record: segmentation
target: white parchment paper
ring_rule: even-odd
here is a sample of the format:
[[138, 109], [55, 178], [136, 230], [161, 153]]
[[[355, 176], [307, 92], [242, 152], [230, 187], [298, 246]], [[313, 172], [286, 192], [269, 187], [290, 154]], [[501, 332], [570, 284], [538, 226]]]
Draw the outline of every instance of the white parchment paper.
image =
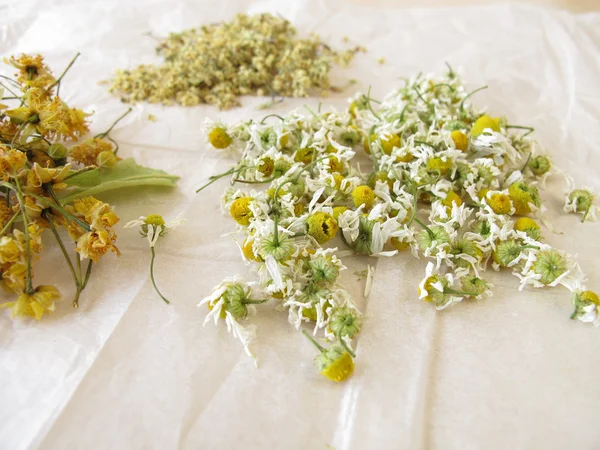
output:
[[[486, 301], [462, 303], [440, 313], [417, 299], [416, 288], [425, 266], [408, 255], [387, 259], [349, 258], [344, 282], [368, 316], [358, 344], [357, 372], [349, 382], [335, 386], [312, 368], [313, 348], [287, 324], [285, 316], [266, 305], [255, 319], [260, 335], [253, 347], [261, 363], [258, 370], [223, 328], [201, 327], [205, 313], [194, 305], [226, 276], [248, 273], [232, 237], [220, 237], [234, 228], [231, 219], [222, 216], [217, 202], [225, 184], [216, 184], [198, 196], [192, 192], [211, 175], [226, 170], [232, 161], [206, 148], [201, 129], [205, 117], [230, 121], [265, 115], [254, 108], [266, 99], [247, 98], [242, 108], [221, 113], [213, 107], [182, 108], [141, 105], [113, 132], [123, 155], [182, 176], [178, 190], [150, 189], [104, 195], [122, 219], [118, 231], [122, 257], [107, 256], [97, 267], [78, 311], [70, 309], [71, 281], [57, 248], [48, 239], [45, 260], [36, 271], [37, 282], [58, 284], [66, 300], [43, 322], [11, 321], [6, 313], [0, 315], [0, 448], [5, 449], [385, 449], [596, 449], [600, 447], [600, 356], [600, 329], [569, 320], [571, 302], [566, 290], [517, 292], [517, 279], [505, 273], [491, 275], [496, 294]], [[114, 69], [155, 61], [153, 37], [201, 24], [230, 19], [234, 12], [276, 12], [290, 19], [302, 34], [315, 31], [335, 47], [343, 47], [342, 36], [369, 49], [346, 70], [336, 69], [332, 78], [341, 87], [352, 77], [360, 81], [352, 90], [320, 101], [342, 109], [346, 97], [371, 85], [376, 98], [399, 86], [402, 75], [445, 70], [444, 61], [460, 68], [470, 86], [490, 85], [475, 98], [494, 115], [505, 115], [514, 123], [532, 126], [556, 162], [581, 184], [600, 189], [600, 13], [576, 16], [563, 12], [514, 5], [466, 8], [409, 10], [351, 6], [339, 1], [206, 2], [111, 0], [78, 2], [33, 0], [0, 7], [0, 54], [40, 52], [58, 74], [77, 50], [84, 53], [66, 79], [61, 93], [72, 106], [95, 111], [93, 132], [104, 130], [126, 107], [97, 81], [109, 78]], [[579, 224], [579, 217], [561, 215], [563, 185], [557, 178], [543, 195], [555, 228], [565, 234], [546, 233], [548, 243], [577, 254], [592, 289], [600, 289], [599, 224]], [[148, 275], [149, 254], [146, 241], [121, 225], [138, 216], [154, 212], [170, 217], [183, 212], [188, 222], [158, 244], [157, 280], [174, 303], [168, 307], [153, 293]], [[351, 272], [364, 269], [368, 262], [378, 267], [370, 298], [361, 299], [362, 285]], [[288, 100], [274, 111], [282, 113], [305, 104], [316, 107], [320, 99]], [[159, 118], [155, 124], [147, 119], [149, 112]], [[377, 65], [376, 58], [385, 57], [387, 64]]]

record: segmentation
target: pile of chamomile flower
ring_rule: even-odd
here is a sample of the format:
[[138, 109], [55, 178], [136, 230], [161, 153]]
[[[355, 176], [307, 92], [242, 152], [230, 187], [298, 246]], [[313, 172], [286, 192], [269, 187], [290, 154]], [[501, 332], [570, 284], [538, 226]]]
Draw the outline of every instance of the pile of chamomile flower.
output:
[[[340, 258], [349, 249], [357, 254], [388, 257], [406, 252], [429, 261], [415, 297], [431, 303], [440, 310], [464, 299], [478, 299], [491, 295], [491, 284], [483, 277], [487, 268], [510, 271], [520, 279], [520, 290], [526, 286], [545, 287], [564, 286], [572, 292], [573, 319], [600, 324], [600, 298], [585, 288], [583, 272], [570, 255], [543, 242], [543, 210], [538, 189], [552, 173], [559, 173], [531, 135], [532, 128], [510, 124], [503, 118], [490, 117], [471, 104], [472, 95], [483, 88], [469, 92], [452, 68], [442, 76], [416, 76], [407, 80], [404, 87], [389, 94], [381, 103], [371, 98], [370, 93], [354, 96], [347, 112], [294, 112], [284, 117], [270, 115], [259, 121], [246, 121], [231, 125], [207, 123], [207, 140], [213, 148], [239, 154], [239, 162], [227, 172], [212, 177], [200, 190], [221, 178], [230, 177], [231, 183], [222, 200], [242, 236], [239, 246], [244, 259], [251, 264], [257, 281], [245, 282], [234, 278], [225, 280], [199, 303], [209, 310], [205, 321], [225, 322], [229, 331], [242, 341], [247, 354], [256, 326], [240, 324], [256, 311], [256, 303], [272, 302], [287, 313], [290, 324], [304, 333], [318, 349], [316, 366], [323, 375], [335, 381], [344, 381], [354, 370], [353, 340], [361, 329], [361, 313], [337, 280], [344, 267]], [[566, 195], [565, 211], [582, 214], [583, 220], [595, 218], [594, 193], [587, 189], [571, 189]], [[371, 172], [361, 171], [355, 162], [363, 151], [369, 156]], [[331, 240], [338, 235], [346, 248], [331, 247]]]

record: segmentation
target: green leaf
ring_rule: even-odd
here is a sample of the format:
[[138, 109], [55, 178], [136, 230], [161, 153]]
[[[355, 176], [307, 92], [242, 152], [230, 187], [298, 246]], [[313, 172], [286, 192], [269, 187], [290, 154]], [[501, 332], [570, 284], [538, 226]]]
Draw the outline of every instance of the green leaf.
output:
[[98, 168], [75, 175], [65, 180], [65, 183], [70, 187], [63, 191], [65, 195], [61, 199], [61, 203], [68, 203], [77, 198], [97, 194], [111, 190], [125, 188], [141, 186], [160, 186], [175, 187], [179, 177], [167, 173], [161, 170], [148, 168], [138, 165], [133, 158], [128, 158], [120, 161], [111, 168]]

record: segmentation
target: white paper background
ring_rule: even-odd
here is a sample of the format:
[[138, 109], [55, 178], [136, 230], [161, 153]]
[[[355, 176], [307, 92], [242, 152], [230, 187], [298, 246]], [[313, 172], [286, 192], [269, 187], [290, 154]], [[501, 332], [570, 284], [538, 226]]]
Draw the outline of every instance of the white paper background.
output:
[[[178, 190], [149, 189], [103, 196], [118, 208], [121, 257], [107, 256], [97, 268], [77, 312], [70, 308], [70, 277], [55, 246], [48, 240], [46, 262], [36, 271], [38, 284], [57, 283], [66, 298], [54, 315], [39, 323], [11, 321], [5, 313], [0, 318], [0, 449], [264, 449], [506, 449], [599, 449], [600, 383], [600, 330], [568, 319], [571, 309], [568, 291], [516, 292], [517, 280], [507, 274], [490, 275], [496, 287], [494, 298], [479, 302], [466, 302], [441, 313], [417, 300], [416, 288], [425, 266], [408, 255], [380, 260], [355, 258], [343, 278], [368, 317], [359, 341], [356, 373], [350, 381], [338, 386], [319, 376], [312, 366], [313, 348], [286, 324], [286, 318], [266, 305], [255, 320], [261, 329], [254, 349], [261, 363], [258, 371], [224, 328], [200, 327], [205, 313], [194, 305], [226, 276], [247, 273], [233, 239], [219, 237], [234, 228], [231, 220], [221, 215], [217, 199], [225, 186], [217, 183], [197, 197], [193, 189], [212, 174], [226, 170], [231, 162], [206, 147], [201, 129], [205, 117], [229, 121], [265, 115], [254, 108], [264, 99], [244, 99], [245, 107], [222, 113], [212, 107], [180, 108], [140, 105], [112, 134], [121, 144], [122, 154], [182, 176]], [[382, 9], [322, 1], [221, 2], [91, 1], [75, 3], [57, 0], [21, 2], [0, 8], [0, 53], [42, 52], [58, 74], [76, 51], [83, 53], [60, 91], [73, 106], [95, 111], [93, 131], [101, 131], [126, 108], [96, 82], [109, 77], [114, 69], [155, 61], [153, 36], [230, 18], [233, 12], [275, 11], [290, 19], [303, 34], [314, 30], [338, 48], [343, 34], [369, 49], [346, 70], [337, 69], [332, 76], [338, 86], [355, 77], [362, 91], [372, 84], [375, 98], [400, 85], [398, 77], [444, 69], [444, 60], [461, 67], [470, 87], [491, 86], [475, 98], [494, 114], [506, 114], [511, 122], [536, 126], [538, 137], [558, 163], [584, 185], [600, 188], [596, 173], [600, 165], [600, 14], [572, 15], [563, 12], [518, 6], [417, 10]], [[556, 181], [543, 196], [560, 235], [548, 233], [548, 242], [578, 255], [592, 289], [600, 289], [598, 224], [580, 224], [577, 217], [557, 214], [562, 204], [562, 184]], [[184, 212], [187, 223], [158, 244], [157, 280], [174, 303], [167, 308], [153, 292], [147, 272], [149, 257], [146, 241], [121, 226], [129, 220], [155, 211], [169, 217]], [[367, 262], [378, 267], [370, 299], [361, 299], [362, 285], [351, 272], [364, 269]], [[288, 100], [276, 110], [282, 112], [306, 104], [316, 107], [318, 99]], [[324, 100], [340, 109], [353, 90]], [[156, 124], [146, 120], [149, 112], [158, 117]], [[380, 67], [375, 61], [382, 55], [388, 63]]]

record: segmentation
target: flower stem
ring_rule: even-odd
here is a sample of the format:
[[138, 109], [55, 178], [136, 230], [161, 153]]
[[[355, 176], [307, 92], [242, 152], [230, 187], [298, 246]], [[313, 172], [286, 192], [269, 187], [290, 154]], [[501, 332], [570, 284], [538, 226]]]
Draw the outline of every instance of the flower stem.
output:
[[78, 218], [74, 216], [63, 208], [59, 203], [54, 203], [50, 201], [44, 197], [32, 193], [28, 193], [28, 195], [43, 203], [46, 206], [55, 209], [68, 219], [74, 222], [86, 231], [88, 232], [92, 230], [89, 225]]
[[107, 136], [119, 122], [129, 114], [132, 110], [132, 108], [128, 108], [128, 110], [113, 122], [113, 123], [105, 132], [97, 134], [97, 135], [93, 137], [98, 138], [102, 139]]
[[150, 276], [153, 286], [155, 290], [161, 298], [166, 304], [170, 304], [170, 301], [161, 293], [156, 284], [154, 277], [154, 270], [155, 252], [154, 247], [150, 247], [151, 249], [151, 254], [152, 254], [150, 266]]
[[326, 349], [322, 346], [305, 330], [301, 331], [317, 349], [322, 353], [326, 351]]
[[234, 168], [233, 168], [223, 173], [218, 175], [212, 176], [209, 179], [210, 181], [201, 187], [194, 192], [198, 193], [218, 180], [228, 175], [234, 174], [238, 173], [246, 168], [245, 166], [242, 167], [238, 169]]
[[371, 104], [372, 99], [371, 98], [370, 94], [371, 90], [371, 86], [369, 86], [366, 97], [367, 99], [367, 105], [372, 114], [379, 120], [381, 120], [381, 118], [374, 110]]
[[73, 277], [76, 289], [79, 289], [81, 283], [75, 271], [72, 261], [69, 256], [62, 240], [54, 224], [51, 219], [48, 215], [46, 211], [43, 211], [42, 214], [49, 224], [51, 230], [59, 246], [68, 265]]
[[10, 228], [18, 216], [18, 214], [13, 214], [12, 218], [10, 219], [0, 232], [0, 236], [4, 236], [5, 234]]
[[15, 180], [16, 189], [14, 191], [17, 197], [22, 215], [24, 226], [24, 230], [26, 250], [26, 285], [25, 292], [28, 294], [33, 294], [34, 290], [32, 285], [31, 262], [31, 252], [30, 237], [28, 227], [28, 219], [26, 211], [25, 203], [21, 191], [21, 187], [17, 177]]
[[532, 155], [532, 153], [530, 152], [526, 161], [524, 165], [523, 166], [520, 171], [521, 171], [523, 174], [526, 169], [531, 159]]
[[476, 93], [480, 91], [488, 88], [487, 84], [474, 90], [467, 94], [462, 100], [459, 107], [459, 108], [461, 112], [464, 108], [464, 102], [469, 98]]
[[516, 125], [507, 124], [505, 127], [507, 129], [521, 129], [530, 130], [521, 137], [525, 137], [533, 132], [534, 132], [535, 129], [532, 127]]
[[76, 60], [81, 54], [82, 53], [78, 52], [76, 54], [69, 63], [57, 80], [54, 81], [47, 89], [49, 92], [54, 86], [58, 85], [56, 95], [58, 98], [60, 88], [60, 84], [63, 78], [70, 69], [75, 62]]
[[338, 331], [337, 337], [340, 343], [347, 352], [354, 358], [356, 358], [356, 354], [353, 351], [342, 338], [341, 333], [341, 329], [339, 333]]
[[285, 121], [285, 119], [281, 116], [277, 114], [273, 113], [271, 114], [269, 114], [262, 119], [260, 123], [263, 125], [266, 120], [267, 119], [271, 117], [276, 117], [280, 119], [281, 121]]

